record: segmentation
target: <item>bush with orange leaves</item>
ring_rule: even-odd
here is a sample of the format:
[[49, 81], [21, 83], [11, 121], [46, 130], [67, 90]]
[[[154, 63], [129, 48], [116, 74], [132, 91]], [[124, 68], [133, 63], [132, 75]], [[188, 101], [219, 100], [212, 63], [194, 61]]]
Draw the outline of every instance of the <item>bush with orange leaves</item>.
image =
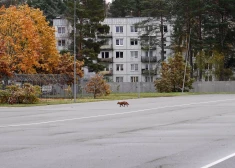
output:
[[94, 98], [94, 99], [98, 97], [98, 96], [102, 96], [104, 95], [106, 96], [110, 94], [111, 93], [110, 86], [103, 78], [103, 75], [97, 74], [89, 80], [85, 87], [86, 92], [91, 93], [93, 94]]

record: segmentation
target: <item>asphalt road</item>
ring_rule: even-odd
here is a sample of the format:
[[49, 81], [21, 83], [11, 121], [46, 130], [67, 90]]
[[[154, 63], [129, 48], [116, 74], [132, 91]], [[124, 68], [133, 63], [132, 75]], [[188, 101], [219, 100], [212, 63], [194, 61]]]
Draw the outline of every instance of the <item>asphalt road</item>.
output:
[[[230, 94], [226, 95], [204, 95], [138, 99], [128, 100], [130, 107], [119, 107], [116, 101], [111, 101], [91, 103], [81, 103], [66, 105], [60, 105], [20, 108], [0, 108], [0, 168], [200, 168], [235, 152], [235, 95]], [[235, 164], [235, 158], [217, 164]], [[217, 168], [215, 164], [213, 168]]]

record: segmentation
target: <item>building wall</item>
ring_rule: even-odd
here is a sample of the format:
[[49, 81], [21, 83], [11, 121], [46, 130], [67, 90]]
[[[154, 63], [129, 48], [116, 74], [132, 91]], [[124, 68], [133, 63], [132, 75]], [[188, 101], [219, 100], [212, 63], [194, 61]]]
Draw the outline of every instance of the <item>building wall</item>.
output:
[[[120, 82], [146, 82], [146, 77], [149, 77], [149, 75], [143, 75], [142, 71], [150, 68], [155, 69], [160, 65], [156, 62], [150, 62], [150, 66], [148, 61], [142, 62], [141, 57], [146, 57], [146, 51], [143, 50], [139, 40], [140, 35], [144, 32], [144, 28], [138, 28], [138, 32], [131, 32], [131, 26], [134, 26], [135, 24], [147, 19], [149, 18], [134, 17], [132, 18], [106, 18], [102, 23], [110, 26], [110, 32], [106, 36], [107, 44], [101, 46], [101, 53], [97, 56], [102, 59], [102, 52], [109, 52], [109, 58], [113, 58], [111, 62], [104, 62], [105, 67], [104, 71], [110, 71], [111, 75], [106, 76], [110, 81], [117, 82], [116, 78], [122, 77], [124, 79]], [[71, 42], [69, 35], [72, 31], [72, 27], [67, 20], [59, 18], [53, 19], [53, 25], [56, 30], [57, 48], [59, 51], [68, 49]], [[168, 32], [165, 32], [164, 36], [166, 39], [165, 45], [170, 46], [170, 39], [172, 31], [172, 26], [169, 24], [167, 24]], [[157, 57], [157, 61], [161, 59], [161, 49], [157, 44], [154, 50], [152, 50], [152, 56]], [[84, 69], [84, 78], [89, 78], [95, 75], [95, 73], [89, 72], [85, 66]], [[166, 55], [165, 53], [166, 60], [173, 53], [168, 49], [166, 49]], [[116, 45], [116, 39], [123, 39], [123, 45]], [[139, 45], [131, 45], [131, 39], [136, 39]], [[138, 52], [138, 57], [132, 57], [130, 53], [134, 51]], [[65, 32], [59, 34], [59, 27], [65, 27]], [[123, 54], [122, 58], [117, 58], [116, 55], [117, 52], [122, 52]], [[155, 36], [160, 42], [160, 33], [156, 34], [151, 34], [151, 36]], [[124, 70], [117, 70], [117, 65], [119, 65], [122, 64]], [[152, 80], [153, 80], [160, 76], [155, 74], [150, 76]], [[118, 26], [121, 26], [123, 31], [121, 32], [116, 32]], [[152, 24], [159, 27], [160, 21], [156, 21]], [[61, 46], [61, 39], [66, 41], [64, 46]], [[138, 65], [138, 69], [134, 66]], [[130, 69], [134, 67], [134, 69]], [[133, 65], [130, 64], [137, 64]], [[138, 80], [135, 79], [138, 78]]]
[[[105, 51], [109, 52], [109, 56], [113, 58], [113, 63], [111, 63], [113, 68], [113, 81], [116, 82], [116, 77], [123, 77], [123, 82], [131, 82], [131, 77], [138, 77], [138, 81], [145, 82], [146, 75], [142, 75], [142, 69], [145, 69], [149, 67], [149, 62], [141, 62], [141, 57], [146, 56], [146, 51], [142, 50], [141, 45], [139, 39], [139, 37], [144, 30], [139, 28], [137, 32], [131, 32], [131, 26], [133, 26], [137, 23], [149, 18], [106, 18], [102, 24], [106, 24], [110, 26], [110, 34], [112, 34], [112, 38], [108, 39], [112, 49]], [[165, 43], [167, 47], [170, 45], [170, 36], [172, 32], [172, 28], [171, 25], [167, 25], [169, 30], [163, 36], [167, 38]], [[160, 47], [156, 45], [156, 49], [152, 50], [152, 56], [156, 56], [159, 61], [161, 58], [161, 51]], [[131, 57], [131, 51], [138, 51], [138, 58]], [[150, 62], [150, 66], [153, 70], [157, 68], [157, 63]], [[116, 39], [123, 39], [123, 45], [116, 45]], [[138, 45], [131, 45], [131, 39], [138, 39]], [[116, 58], [116, 52], [123, 52], [123, 58]], [[123, 71], [117, 71], [117, 64], [123, 64]], [[131, 70], [131, 64], [138, 64], [138, 70]], [[165, 57], [168, 58], [172, 54], [170, 50], [166, 49]], [[122, 27], [122, 32], [117, 32], [117, 27]], [[150, 35], [155, 36], [160, 40], [160, 34]], [[160, 22], [157, 21], [153, 24], [159, 26]], [[153, 80], [158, 77], [156, 75], [152, 76]], [[102, 54], [100, 54], [99, 57], [102, 58]]]
[[[71, 31], [72, 33], [72, 28], [68, 21], [68, 20], [60, 18], [57, 18], [53, 20], [53, 25], [55, 29], [55, 33], [56, 41], [57, 41], [56, 46], [58, 51], [67, 50], [69, 49], [69, 45], [71, 44], [70, 35]], [[62, 41], [63, 39], [65, 42], [64, 44]]]

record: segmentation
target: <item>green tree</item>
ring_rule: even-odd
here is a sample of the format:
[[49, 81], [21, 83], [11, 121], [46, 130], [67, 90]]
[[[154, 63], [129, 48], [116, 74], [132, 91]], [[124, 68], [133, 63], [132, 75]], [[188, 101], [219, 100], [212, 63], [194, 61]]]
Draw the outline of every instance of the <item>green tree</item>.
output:
[[[156, 80], [155, 83], [156, 90], [160, 92], [178, 92], [182, 91], [183, 85], [185, 68], [185, 64], [182, 57], [181, 53], [177, 53], [174, 57], [168, 59], [168, 62], [162, 62], [161, 73], [161, 79]], [[187, 65], [186, 70], [185, 77], [184, 90], [189, 91], [189, 89], [192, 89], [193, 78], [190, 78], [190, 67], [188, 66]]]
[[96, 96], [101, 96], [105, 95], [106, 96], [110, 94], [111, 93], [110, 86], [111, 85], [107, 84], [103, 77], [103, 75], [97, 74], [95, 76], [90, 79], [86, 85], [85, 89], [87, 93], [92, 93], [94, 97], [94, 99], [98, 97]]
[[[192, 77], [194, 67], [193, 66], [193, 61], [192, 56], [197, 56], [198, 61], [196, 62], [201, 62], [203, 65], [203, 57], [212, 57], [212, 53], [217, 52], [224, 54], [224, 69], [231, 68], [235, 66], [234, 57], [234, 50], [233, 52], [234, 44], [234, 23], [233, 18], [235, 17], [234, 13], [235, 6], [232, 0], [211, 0], [207, 1], [199, 0], [173, 0], [172, 3], [173, 4], [172, 13], [175, 19], [174, 22], [175, 28], [174, 35], [174, 39], [175, 51], [178, 52], [178, 51], [187, 53], [190, 64], [192, 68], [191, 71], [191, 75]], [[200, 67], [198, 75], [198, 80], [202, 80], [203, 72], [204, 70], [202, 65], [196, 65]]]
[[[83, 60], [84, 62], [84, 66], [87, 66], [90, 71], [98, 72], [104, 69], [104, 66], [99, 63], [98, 60], [98, 55], [100, 52], [100, 47], [104, 44], [105, 40], [98, 40], [97, 38], [97, 34], [101, 33], [105, 33], [109, 32], [109, 26], [105, 25], [101, 25], [101, 23], [100, 22], [104, 20], [105, 16], [104, 5], [103, 0], [81, 0], [76, 3], [76, 14], [78, 22], [77, 21], [76, 28], [76, 43], [77, 59], [79, 60]], [[68, 1], [67, 5], [69, 10], [66, 14], [71, 23], [73, 24], [74, 5], [74, 1]], [[71, 44], [71, 50], [73, 47], [74, 43]], [[73, 31], [71, 35], [73, 36]]]
[[[140, 26], [142, 25], [146, 26], [147, 24], [148, 28], [150, 26], [152, 27], [147, 29], [147, 33], [142, 35], [142, 37], [146, 39], [146, 36], [148, 36], [152, 34], [159, 34], [160, 32], [160, 37], [157, 37], [154, 41], [152, 36], [151, 40], [150, 38], [152, 44], [158, 45], [161, 49], [161, 61], [164, 61], [164, 51], [165, 35], [168, 30], [167, 29], [166, 24], [170, 23], [169, 22], [171, 6], [169, 0], [142, 0], [144, 1], [140, 1], [141, 15], [142, 16], [148, 17], [148, 19], [144, 21], [139, 24]], [[160, 20], [160, 24], [159, 22]]]
[[139, 17], [141, 14], [141, 8], [140, 4], [141, 0], [116, 0], [112, 2], [109, 10], [110, 16], [111, 17], [123, 17], [130, 16]]
[[64, 1], [62, 0], [27, 0], [27, 4], [30, 6], [34, 8], [38, 8], [43, 11], [43, 12], [46, 17], [47, 21], [49, 21], [52, 26], [52, 23], [53, 19], [61, 15], [63, 15], [66, 9], [66, 5]]
[[215, 76], [216, 80], [223, 81], [227, 81], [231, 78], [233, 74], [231, 69], [230, 68], [226, 68], [224, 67], [225, 57], [223, 54], [223, 53], [214, 52], [212, 58], [211, 56], [211, 60], [213, 67], [214, 67], [213, 72]]
[[23, 0], [0, 0], [0, 7], [4, 5], [6, 7], [10, 7], [12, 5], [16, 5], [14, 6], [18, 5], [21, 5], [25, 3], [25, 1]]

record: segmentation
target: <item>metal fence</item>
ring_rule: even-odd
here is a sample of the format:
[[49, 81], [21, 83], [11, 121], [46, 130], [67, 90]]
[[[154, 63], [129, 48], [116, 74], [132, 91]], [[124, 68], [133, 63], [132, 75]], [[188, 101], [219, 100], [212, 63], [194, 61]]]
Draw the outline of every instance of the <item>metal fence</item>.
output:
[[29, 83], [33, 85], [37, 85], [41, 87], [41, 92], [43, 93], [39, 96], [42, 98], [69, 98], [71, 97], [72, 99], [72, 95], [71, 91], [73, 90], [72, 87], [74, 86], [70, 86], [67, 84], [70, 79], [69, 78], [67, 75], [55, 74], [15, 74], [14, 76], [10, 78], [8, 85], [15, 84], [21, 86], [25, 83]]
[[235, 81], [210, 81], [206, 82], [194, 82], [193, 85], [193, 90], [192, 88], [191, 92], [196, 92], [203, 93], [201, 92], [210, 93], [217, 93], [226, 92], [230, 93], [229, 92], [233, 93], [234, 92], [235, 94]]
[[[18, 74], [13, 76], [10, 80], [10, 84], [16, 84], [21, 86], [25, 83], [30, 83], [33, 85], [37, 85], [41, 87], [42, 94], [39, 96], [42, 98], [73, 98], [73, 85], [68, 85], [67, 83], [69, 79], [66, 75], [52, 74], [36, 74], [30, 75], [22, 74]], [[138, 83], [130, 82], [119, 82], [121, 83], [113, 82], [107, 83], [110, 85], [112, 93], [140, 93], [153, 92], [151, 93], [157, 92], [153, 82], [136, 82]], [[214, 81], [210, 82], [193, 82], [193, 89], [189, 91], [194, 92], [235, 92], [235, 81]], [[77, 97], [88, 97], [93, 95], [85, 92], [85, 87], [88, 80], [81, 78], [76, 85]]]

